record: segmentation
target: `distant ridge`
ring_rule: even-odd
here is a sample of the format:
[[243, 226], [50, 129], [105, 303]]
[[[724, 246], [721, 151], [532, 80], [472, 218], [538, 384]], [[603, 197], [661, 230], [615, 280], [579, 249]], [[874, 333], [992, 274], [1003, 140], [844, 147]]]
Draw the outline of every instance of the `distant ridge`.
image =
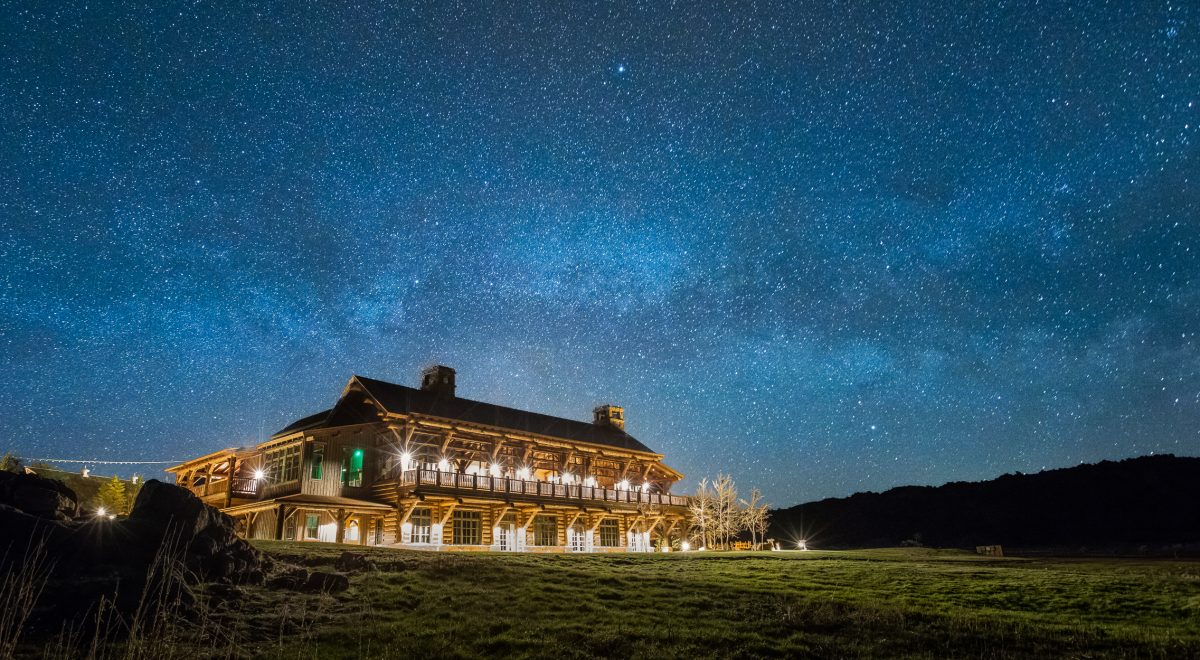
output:
[[1082, 553], [1123, 552], [1158, 554], [1185, 551], [1194, 555], [1200, 542], [1200, 458], [1157, 455], [1045, 471], [1035, 474], [1009, 474], [984, 482], [953, 482], [938, 487], [902, 486], [880, 493], [858, 493], [846, 498], [830, 498], [773, 512], [772, 536], [785, 541], [806, 538], [814, 548], [883, 547], [917, 543], [930, 546], [972, 548], [978, 545], [1001, 544], [1008, 549], [1053, 550]]

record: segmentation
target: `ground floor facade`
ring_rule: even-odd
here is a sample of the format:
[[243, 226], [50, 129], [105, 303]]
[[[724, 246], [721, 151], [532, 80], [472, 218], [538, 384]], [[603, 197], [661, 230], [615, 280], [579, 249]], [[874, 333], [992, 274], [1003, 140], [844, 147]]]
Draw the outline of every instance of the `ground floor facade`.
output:
[[301, 542], [328, 542], [437, 551], [560, 552], [588, 553], [609, 552], [648, 552], [670, 546], [683, 537], [685, 512], [677, 507], [594, 507], [548, 503], [533, 504], [445, 497], [410, 497], [399, 500], [396, 505], [346, 498], [291, 496], [224, 508], [243, 536], [252, 539], [274, 539]]

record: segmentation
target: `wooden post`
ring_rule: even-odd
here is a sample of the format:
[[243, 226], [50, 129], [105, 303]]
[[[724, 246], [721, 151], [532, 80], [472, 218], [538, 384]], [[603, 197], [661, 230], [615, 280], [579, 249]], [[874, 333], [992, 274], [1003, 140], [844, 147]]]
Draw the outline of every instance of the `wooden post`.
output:
[[679, 519], [673, 519], [670, 524], [663, 533], [663, 537], [668, 545], [670, 545], [672, 541], [672, 537], [671, 536], [680, 521]]
[[336, 526], [335, 542], [340, 544], [344, 542], [344, 530], [346, 514], [344, 509], [338, 509], [335, 514]]
[[359, 520], [360, 523], [359, 528], [360, 531], [359, 538], [360, 545], [364, 546], [367, 545], [367, 538], [371, 528], [372, 517], [363, 515], [359, 515]]
[[237, 462], [236, 456], [229, 456], [229, 466], [227, 474], [227, 481], [224, 504], [225, 509], [231, 506], [232, 494], [232, 483], [233, 477], [236, 472]]
[[276, 520], [274, 538], [276, 540], [283, 540], [284, 521], [288, 511], [284, 505], [278, 505], [276, 508]]
[[413, 512], [420, 502], [419, 500], [415, 500], [412, 503], [397, 507], [396, 541], [397, 544], [402, 543], [403, 535], [403, 525], [408, 522]]

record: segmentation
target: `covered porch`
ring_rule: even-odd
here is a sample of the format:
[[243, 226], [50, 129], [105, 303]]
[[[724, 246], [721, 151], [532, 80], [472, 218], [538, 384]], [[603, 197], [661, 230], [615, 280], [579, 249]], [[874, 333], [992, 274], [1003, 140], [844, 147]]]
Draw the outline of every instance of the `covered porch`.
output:
[[239, 534], [248, 539], [271, 540], [312, 541], [366, 545], [384, 545], [386, 541], [385, 530], [387, 517], [394, 514], [394, 508], [389, 505], [365, 500], [336, 496], [294, 494], [267, 500], [229, 507], [222, 510], [237, 522]]
[[461, 498], [415, 497], [401, 500], [392, 536], [394, 546], [408, 549], [556, 553], [650, 552], [660, 545], [668, 546], [683, 535], [685, 512], [661, 507], [623, 508], [562, 504], [556, 505]]

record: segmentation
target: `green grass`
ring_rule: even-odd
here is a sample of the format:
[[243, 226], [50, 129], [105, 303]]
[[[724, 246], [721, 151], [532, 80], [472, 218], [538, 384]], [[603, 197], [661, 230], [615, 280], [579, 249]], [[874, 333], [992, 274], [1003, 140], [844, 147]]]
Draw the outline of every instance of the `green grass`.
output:
[[[984, 558], [960, 552], [916, 549], [845, 552], [713, 553], [578, 556], [426, 553], [363, 547], [381, 570], [352, 576], [350, 591], [336, 595], [301, 595], [255, 588], [214, 612], [232, 624], [245, 652], [276, 657], [469, 657], [509, 655], [532, 657], [747, 657], [811, 655], [831, 657], [1200, 657], [1200, 563], [1171, 561], [1007, 559]], [[328, 569], [346, 546], [260, 542], [257, 546], [280, 560]]]

